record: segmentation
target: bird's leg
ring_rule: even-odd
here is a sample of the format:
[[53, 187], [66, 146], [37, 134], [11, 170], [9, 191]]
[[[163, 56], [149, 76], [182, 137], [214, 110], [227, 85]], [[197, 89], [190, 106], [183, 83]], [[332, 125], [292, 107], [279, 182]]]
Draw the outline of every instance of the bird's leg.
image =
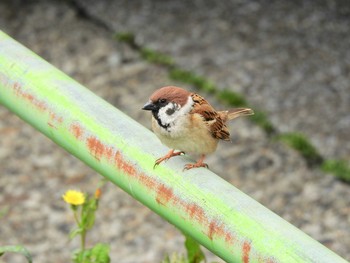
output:
[[166, 161], [172, 157], [177, 156], [185, 153], [181, 151], [177, 152], [176, 153], [174, 149], [171, 149], [166, 155], [162, 157], [157, 159], [154, 165], [154, 168], [161, 163], [161, 162]]
[[197, 168], [202, 167], [208, 168], [208, 165], [207, 164], [203, 162], [205, 157], [204, 153], [197, 162], [193, 164], [189, 164], [185, 165], [184, 170], [189, 170], [193, 168]]

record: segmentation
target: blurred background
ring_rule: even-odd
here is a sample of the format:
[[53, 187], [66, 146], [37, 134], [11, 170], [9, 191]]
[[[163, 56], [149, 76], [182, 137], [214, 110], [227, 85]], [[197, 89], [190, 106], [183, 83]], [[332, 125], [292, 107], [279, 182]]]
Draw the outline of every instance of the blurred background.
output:
[[[161, 63], [153, 63], [140, 52], [141, 47], [166, 55], [181, 69], [198, 76], [202, 76], [218, 90], [225, 90], [241, 94], [254, 110], [264, 112], [277, 134], [302, 133], [324, 159], [335, 159], [350, 163], [350, 2], [345, 0], [283, 1], [258, 1], [238, 0], [213, 2], [208, 0], [187, 1], [157, 0], [130, 1], [86, 0], [55, 1], [3, 0], [0, 4], [0, 29], [148, 128], [150, 128], [150, 115], [140, 109], [154, 90], [165, 85], [177, 85], [201, 94], [217, 109], [226, 109], [228, 105], [183, 79], [175, 80], [169, 76], [169, 68]], [[260, 126], [248, 119], [240, 119], [230, 124], [232, 143], [221, 143], [217, 152], [208, 158], [210, 168], [226, 180], [346, 259], [350, 261], [350, 184], [336, 178], [316, 165], [310, 165], [299, 152], [271, 136]], [[74, 223], [70, 211], [60, 196], [70, 188], [93, 192], [100, 176], [4, 108], [0, 106], [0, 209], [6, 210], [0, 225], [0, 245], [23, 244], [33, 255], [35, 262], [69, 262], [71, 251], [79, 247], [76, 240], [69, 242], [68, 235]], [[167, 253], [183, 252], [183, 236], [172, 226], [113, 185], [107, 184], [103, 190], [96, 225], [88, 237], [88, 245], [103, 242], [110, 243], [112, 262], [160, 262]], [[6, 262], [24, 262], [20, 256], [9, 255], [2, 259]], [[133, 36], [136, 46], [131, 42], [120, 41], [119, 35]], [[222, 261], [206, 251], [210, 260]]]

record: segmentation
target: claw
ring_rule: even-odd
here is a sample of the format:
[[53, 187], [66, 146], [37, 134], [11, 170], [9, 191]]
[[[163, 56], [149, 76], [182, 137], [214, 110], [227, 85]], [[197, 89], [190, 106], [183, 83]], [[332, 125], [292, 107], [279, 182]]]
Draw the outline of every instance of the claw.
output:
[[203, 161], [205, 157], [205, 155], [202, 155], [201, 157], [196, 163], [192, 164], [186, 164], [183, 170], [189, 170], [193, 168], [197, 168], [201, 167], [208, 168], [210, 167], [205, 163]]
[[181, 151], [179, 152], [175, 152], [175, 150], [173, 149], [169, 151], [166, 155], [162, 157], [157, 159], [154, 165], [153, 169], [162, 162], [165, 161], [166, 161], [172, 157], [177, 156], [185, 153]]
[[201, 164], [196, 163], [194, 164], [186, 164], [183, 170], [189, 170], [193, 168], [201, 168], [199, 167], [209, 168], [209, 166], [205, 163], [199, 163]]

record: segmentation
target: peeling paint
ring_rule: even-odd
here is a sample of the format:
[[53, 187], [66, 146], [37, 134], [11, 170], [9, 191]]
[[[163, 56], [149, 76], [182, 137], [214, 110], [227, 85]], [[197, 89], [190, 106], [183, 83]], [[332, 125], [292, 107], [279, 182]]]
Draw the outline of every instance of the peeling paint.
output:
[[48, 107], [44, 101], [36, 99], [35, 96], [28, 92], [25, 92], [21, 83], [17, 82], [14, 82], [12, 87], [13, 87], [14, 90], [16, 95], [19, 96], [20, 96], [32, 104], [38, 109], [41, 111], [45, 111], [49, 108]]
[[74, 123], [70, 125], [70, 130], [73, 135], [77, 140], [81, 140], [84, 132], [82, 127], [78, 124], [76, 123]]
[[37, 98], [32, 94], [28, 91], [24, 91], [23, 86], [20, 82], [15, 82], [11, 85], [14, 90], [16, 95], [23, 98], [24, 99], [31, 104], [40, 111], [44, 112], [48, 112], [49, 116], [49, 120], [47, 121], [47, 125], [52, 128], [57, 129], [58, 125], [62, 124], [63, 120], [63, 116], [60, 116], [47, 106], [47, 103], [43, 100], [41, 100]]
[[230, 232], [226, 232], [225, 237], [225, 242], [231, 246], [234, 244], [234, 237]]
[[160, 204], [165, 205], [171, 200], [173, 201], [174, 197], [175, 199], [174, 193], [172, 189], [172, 188], [165, 186], [167, 185], [162, 184], [158, 186], [157, 191], [156, 201]]
[[195, 203], [189, 203], [191, 204], [187, 204], [185, 208], [187, 212], [188, 213], [190, 218], [193, 219], [193, 218], [200, 222], [203, 222], [205, 218], [205, 214], [204, 209], [197, 204]]
[[244, 243], [243, 241], [242, 250], [242, 262], [245, 263], [249, 263], [250, 259], [251, 243], [246, 241]]
[[117, 167], [117, 168], [121, 170], [127, 174], [134, 177], [137, 176], [136, 169], [135, 167], [134, 167], [129, 163], [125, 161], [122, 155], [119, 151], [116, 151], [114, 156], [114, 160]]
[[50, 111], [49, 115], [51, 120], [56, 121], [54, 122], [62, 123], [63, 119], [60, 115], [59, 117], [55, 112]]
[[104, 145], [100, 140], [93, 136], [91, 136], [87, 138], [86, 143], [88, 148], [90, 152], [96, 159], [100, 161], [101, 158], [104, 153], [105, 149]]
[[218, 228], [217, 223], [214, 219], [213, 221], [211, 221], [209, 225], [208, 234], [207, 234], [210, 239], [212, 240], [213, 238], [214, 232], [215, 234], [216, 230], [217, 226]]
[[114, 152], [115, 150], [111, 147], [106, 147], [105, 145], [105, 153], [104, 155], [107, 160], [110, 161], [112, 160], [114, 156]]
[[50, 127], [57, 129], [57, 125], [58, 125], [62, 124], [63, 120], [63, 118], [59, 116], [57, 116], [55, 112], [50, 111], [49, 113], [50, 119], [47, 123]]
[[216, 236], [225, 237], [226, 235], [223, 224], [222, 222], [216, 219], [213, 219], [210, 223], [209, 225], [208, 236], [211, 239], [215, 238], [213, 237]]
[[157, 188], [157, 184], [158, 184], [155, 180], [143, 173], [142, 173], [140, 174], [139, 175], [139, 181], [148, 188], [151, 189], [155, 189]]

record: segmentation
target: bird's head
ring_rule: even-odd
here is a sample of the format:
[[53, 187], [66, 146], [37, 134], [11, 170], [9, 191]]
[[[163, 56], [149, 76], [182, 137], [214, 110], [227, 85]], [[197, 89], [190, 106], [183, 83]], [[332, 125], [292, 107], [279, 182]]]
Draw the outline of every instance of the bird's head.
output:
[[144, 105], [142, 109], [152, 111], [153, 116], [158, 122], [158, 124], [164, 128], [169, 127], [171, 123], [175, 122], [177, 118], [186, 114], [192, 109], [193, 101], [191, 97], [191, 93], [181, 88], [173, 86], [168, 86], [159, 89], [154, 92], [151, 96], [148, 102]]

